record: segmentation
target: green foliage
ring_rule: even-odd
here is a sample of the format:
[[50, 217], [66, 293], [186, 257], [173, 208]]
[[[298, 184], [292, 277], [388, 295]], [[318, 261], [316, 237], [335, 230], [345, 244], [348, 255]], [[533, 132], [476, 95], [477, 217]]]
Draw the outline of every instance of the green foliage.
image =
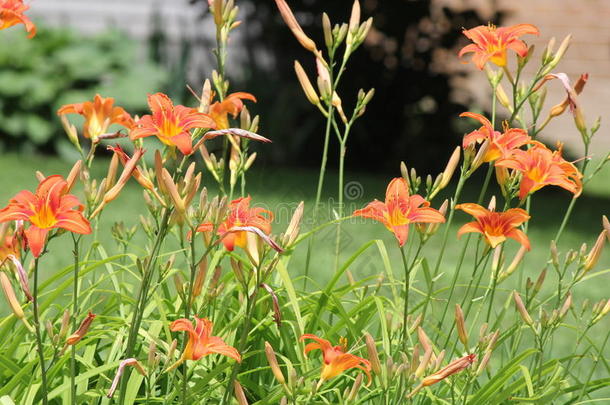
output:
[[91, 100], [96, 93], [115, 98], [117, 103], [132, 113], [140, 113], [146, 109], [146, 99], [141, 95], [161, 89], [166, 81], [166, 73], [153, 63], [143, 59], [138, 44], [120, 32], [115, 30], [92, 36], [85, 36], [69, 29], [52, 29], [39, 27], [35, 40], [29, 40], [18, 30], [7, 30], [2, 32], [3, 45], [0, 49], [0, 148], [27, 151], [35, 150], [44, 152], [65, 151], [66, 138], [56, 113], [57, 109], [64, 104]]

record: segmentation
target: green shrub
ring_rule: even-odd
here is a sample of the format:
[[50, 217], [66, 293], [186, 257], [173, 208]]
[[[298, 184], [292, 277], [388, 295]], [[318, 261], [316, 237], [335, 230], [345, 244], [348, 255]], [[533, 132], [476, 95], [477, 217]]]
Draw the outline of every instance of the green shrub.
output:
[[3, 33], [4, 46], [0, 47], [0, 150], [11, 149], [57, 153], [67, 152], [67, 141], [56, 113], [60, 105], [92, 99], [96, 93], [117, 98], [116, 102], [132, 113], [137, 113], [146, 109], [146, 98], [141, 95], [162, 89], [168, 80], [166, 72], [145, 58], [137, 43], [118, 30], [108, 31], [95, 36], [84, 36], [73, 30], [44, 28], [39, 30], [35, 41], [28, 40], [19, 30], [9, 30]]

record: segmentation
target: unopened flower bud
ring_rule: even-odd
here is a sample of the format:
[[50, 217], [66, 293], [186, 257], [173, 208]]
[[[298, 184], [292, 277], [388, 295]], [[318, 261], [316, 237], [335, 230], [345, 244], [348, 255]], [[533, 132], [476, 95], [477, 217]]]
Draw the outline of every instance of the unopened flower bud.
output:
[[527, 323], [528, 325], [532, 326], [533, 324], [533, 320], [527, 310], [519, 294], [515, 291], [513, 292], [513, 296], [516, 306], [516, 307], [523, 321]]
[[325, 41], [325, 45], [330, 49], [332, 47], [333, 43], [333, 39], [331, 22], [327, 14], [324, 12], [322, 16], [322, 20], [323, 32]]
[[465, 324], [464, 315], [461, 306], [458, 304], [456, 304], [455, 309], [455, 320], [459, 339], [465, 347], [468, 347], [468, 335]]
[[285, 379], [277, 361], [275, 353], [271, 345], [267, 342], [265, 342], [265, 354], [269, 363], [271, 369], [275, 377], [280, 384], [285, 384]]
[[376, 374], [381, 374], [381, 365], [375, 341], [370, 334], [366, 333], [365, 336], [366, 348], [367, 346], [368, 359], [370, 362], [372, 371]]
[[319, 103], [319, 98], [308, 77], [304, 70], [299, 62], [295, 60], [294, 64], [294, 68], [298, 79], [301, 86], [308, 100], [311, 104], [318, 105]]
[[312, 52], [317, 52], [316, 46], [314, 41], [309, 38], [304, 32], [301, 27], [298, 23], [291, 10], [285, 0], [275, 0], [277, 6], [279, 10], [284, 21], [292, 32], [300, 44], [306, 49]]
[[248, 405], [248, 402], [242, 387], [238, 381], [234, 380], [233, 382], [235, 395], [238, 405]]
[[449, 183], [459, 163], [461, 154], [461, 147], [456, 147], [449, 160], [442, 174], [442, 178], [439, 185], [439, 189], [444, 189]]
[[599, 235], [593, 247], [587, 256], [583, 268], [583, 272], [585, 273], [592, 269], [597, 263], [600, 257], [607, 239], [607, 231], [604, 229]]
[[559, 311], [559, 317], [562, 318], [565, 316], [571, 307], [572, 303], [572, 294], [573, 293], [569, 292], [564, 303]]
[[66, 345], [74, 345], [80, 341], [87, 333], [96, 315], [89, 311], [88, 315], [82, 322], [77, 330], [71, 335], [67, 337], [66, 341]]

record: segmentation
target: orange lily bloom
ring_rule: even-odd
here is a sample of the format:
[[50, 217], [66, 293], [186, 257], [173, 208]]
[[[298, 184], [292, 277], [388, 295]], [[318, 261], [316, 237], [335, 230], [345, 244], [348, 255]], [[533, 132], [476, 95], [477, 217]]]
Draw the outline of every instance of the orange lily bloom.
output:
[[[266, 235], [271, 234], [271, 223], [274, 217], [272, 212], [260, 207], [250, 208], [251, 197], [247, 196], [231, 201], [228, 206], [229, 212], [225, 220], [218, 228], [218, 234], [222, 236], [222, 242], [227, 250], [232, 251], [236, 245], [245, 250], [247, 242], [247, 231], [243, 230], [232, 232], [232, 228], [254, 227], [259, 229]], [[203, 223], [197, 228], [196, 232], [208, 232], [213, 230], [213, 224], [209, 223]]]
[[410, 223], [441, 223], [445, 222], [444, 216], [437, 210], [429, 207], [430, 203], [419, 195], [414, 195], [410, 196], [407, 183], [403, 178], [394, 178], [389, 184], [387, 188], [385, 202], [375, 200], [369, 203], [365, 208], [354, 211], [353, 215], [373, 219], [380, 222], [385, 225], [387, 229], [394, 233], [400, 246], [403, 246], [408, 237], [409, 227]]
[[507, 60], [507, 50], [512, 50], [521, 57], [526, 57], [528, 50], [527, 45], [517, 37], [527, 34], [539, 35], [539, 30], [534, 26], [530, 24], [520, 24], [508, 27], [496, 27], [492, 25], [481, 25], [471, 29], [463, 31], [464, 35], [474, 42], [461, 49], [458, 55], [460, 57], [467, 53], [475, 53], [472, 57], [472, 61], [481, 71], [488, 60], [500, 67], [506, 66]]
[[514, 150], [512, 156], [500, 159], [494, 164], [498, 167], [502, 167], [515, 170], [523, 174], [520, 185], [519, 198], [522, 200], [528, 195], [548, 185], [555, 185], [563, 188], [578, 196], [582, 191], [582, 175], [573, 163], [568, 162], [562, 158], [562, 147], [555, 151], [551, 151], [543, 144], [536, 141], [532, 141], [533, 146], [528, 150]]
[[67, 194], [68, 183], [59, 175], [52, 175], [40, 182], [34, 194], [27, 190], [23, 190], [10, 200], [8, 205], [0, 211], [0, 222], [15, 221], [21, 220], [30, 222], [30, 226], [23, 232], [34, 257], [39, 257], [43, 250], [48, 232], [54, 228], [62, 228], [75, 233], [84, 234], [92, 233], [89, 222], [83, 217], [82, 212], [84, 208], [75, 195]]
[[491, 211], [477, 204], [471, 203], [465, 203], [456, 205], [456, 209], [460, 209], [474, 217], [476, 221], [465, 224], [458, 231], [458, 238], [464, 234], [473, 232], [483, 234], [487, 243], [493, 248], [497, 246], [508, 238], [514, 239], [528, 250], [530, 250], [530, 243], [528, 238], [525, 233], [516, 228], [531, 218], [525, 210], [518, 208], [509, 209], [504, 212], [497, 212]]
[[110, 124], [118, 124], [123, 126], [129, 130], [135, 126], [135, 122], [131, 116], [122, 107], [114, 106], [114, 98], [109, 97], [105, 98], [96, 93], [93, 101], [65, 105], [60, 108], [57, 113], [58, 115], [75, 114], [79, 114], [85, 118], [85, 122], [83, 128], [83, 134], [85, 138], [89, 138], [95, 141], [102, 135], [106, 133]]
[[213, 353], [219, 354], [233, 358], [238, 362], [241, 362], [241, 357], [238, 351], [233, 347], [226, 344], [220, 337], [212, 336], [213, 323], [209, 320], [205, 318], [199, 318], [195, 316], [195, 328], [190, 320], [184, 318], [178, 319], [171, 323], [170, 330], [174, 332], [181, 331], [188, 332], [189, 339], [180, 359], [166, 371], [171, 370], [187, 360], [199, 360], [200, 358]]
[[494, 130], [489, 120], [480, 114], [468, 112], [463, 112], [459, 117], [469, 117], [478, 120], [483, 126], [477, 130], [475, 130], [463, 137], [463, 149], [475, 143], [481, 143], [487, 140], [489, 141], [489, 146], [483, 158], [482, 162], [491, 162], [503, 157], [510, 156], [511, 152], [516, 149], [531, 142], [531, 139], [525, 130], [518, 128], [510, 128], [505, 125], [503, 134]]
[[29, 18], [24, 15], [25, 11], [29, 10], [29, 6], [24, 4], [22, 0], [0, 0], [0, 30], [8, 28], [18, 24], [24, 24], [26, 31], [28, 34], [28, 38], [32, 38], [36, 33], [36, 27]]
[[370, 384], [371, 378], [371, 365], [369, 361], [363, 358], [347, 353], [347, 339], [341, 338], [340, 345], [332, 346], [329, 341], [312, 334], [305, 334], [300, 337], [300, 340], [311, 339], [315, 341], [307, 344], [304, 349], [305, 354], [313, 350], [321, 350], [323, 354], [323, 364], [321, 374], [322, 381], [331, 379], [345, 371], [352, 368], [357, 368], [363, 370], [366, 374]]
[[148, 103], [152, 114], [141, 117], [137, 122], [135, 127], [130, 131], [130, 138], [133, 140], [150, 136], [155, 136], [162, 142], [167, 145], [176, 147], [185, 155], [189, 155], [193, 152], [192, 141], [190, 130], [194, 128], [217, 128], [214, 120], [208, 115], [200, 112], [196, 109], [174, 104], [168, 96], [162, 93], [157, 93], [152, 95], [148, 95]]
[[210, 105], [209, 113], [215, 122], [218, 129], [225, 129], [230, 128], [228, 117], [228, 113], [235, 119], [244, 107], [243, 100], [249, 100], [256, 102], [256, 98], [252, 94], [244, 92], [237, 92], [229, 95], [222, 101], [216, 102]]
[[446, 378], [463, 370], [471, 365], [476, 359], [476, 354], [470, 354], [458, 359], [453, 361], [445, 367], [433, 374], [428, 376], [423, 379], [421, 385], [425, 387], [435, 384]]

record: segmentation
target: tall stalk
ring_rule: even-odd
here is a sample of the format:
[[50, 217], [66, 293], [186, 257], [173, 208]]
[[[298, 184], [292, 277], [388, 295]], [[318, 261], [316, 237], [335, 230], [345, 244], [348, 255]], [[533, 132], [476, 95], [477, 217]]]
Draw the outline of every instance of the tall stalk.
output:
[[34, 258], [34, 275], [33, 298], [33, 312], [35, 329], [35, 333], [38, 356], [39, 356], [39, 363], [41, 371], [41, 379], [42, 401], [43, 405], [48, 405], [48, 389], [47, 378], [44, 355], [44, 350], [42, 342], [38, 303], [39, 294], [38, 296], [39, 258]]
[[[131, 323], [129, 331], [125, 357], [128, 358], [133, 357], [137, 335], [141, 324], [143, 312], [145, 308], [151, 281], [157, 261], [160, 248], [169, 228], [169, 219], [173, 209], [169, 208], [164, 210], [163, 216], [161, 220], [160, 227], [152, 249], [142, 273], [142, 281], [140, 285]], [[119, 404], [122, 405], [125, 403], [125, 397], [130, 369], [126, 368], [125, 374], [121, 380], [119, 398]]]
[[[72, 234], [74, 250], [73, 249], [74, 263], [73, 286], [72, 320], [72, 324], [73, 330], [76, 330], [78, 326], [77, 321], [79, 309], [78, 305], [79, 277], [79, 268], [80, 264], [79, 255], [79, 246], [80, 238]], [[70, 392], [71, 404], [76, 404], [76, 383], [75, 379], [76, 375], [76, 345], [72, 345], [71, 349], [70, 368], [70, 375], [71, 387]]]

